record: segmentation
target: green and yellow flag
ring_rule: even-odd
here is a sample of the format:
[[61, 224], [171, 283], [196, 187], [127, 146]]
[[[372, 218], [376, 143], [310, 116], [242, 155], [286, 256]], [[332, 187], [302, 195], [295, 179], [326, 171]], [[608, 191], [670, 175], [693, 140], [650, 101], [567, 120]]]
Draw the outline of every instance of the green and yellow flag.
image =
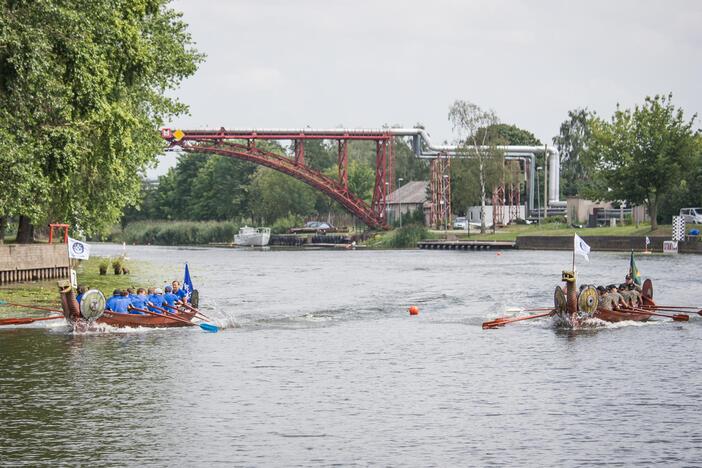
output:
[[636, 265], [633, 253], [633, 249], [631, 252], [630, 263], [630, 267], [629, 274], [633, 280], [635, 284], [640, 285], [642, 284], [641, 277], [641, 275]]

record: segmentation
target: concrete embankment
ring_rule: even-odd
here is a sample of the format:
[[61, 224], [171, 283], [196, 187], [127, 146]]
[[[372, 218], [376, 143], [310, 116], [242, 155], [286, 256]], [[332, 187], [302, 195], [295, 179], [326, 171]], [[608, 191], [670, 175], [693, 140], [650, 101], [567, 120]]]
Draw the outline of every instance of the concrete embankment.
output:
[[[645, 237], [621, 236], [581, 236], [586, 243], [595, 251], [643, 251], [645, 246]], [[526, 250], [573, 250], [573, 236], [518, 236], [516, 243], [516, 248]], [[678, 242], [678, 253], [693, 253], [702, 254], [702, 242], [698, 241], [692, 241], [682, 242]], [[663, 252], [663, 242], [671, 239], [668, 237], [649, 237], [651, 242], [647, 249], [654, 252]]]
[[64, 278], [69, 277], [69, 258], [66, 244], [9, 244], [0, 246], [0, 284], [37, 280]]

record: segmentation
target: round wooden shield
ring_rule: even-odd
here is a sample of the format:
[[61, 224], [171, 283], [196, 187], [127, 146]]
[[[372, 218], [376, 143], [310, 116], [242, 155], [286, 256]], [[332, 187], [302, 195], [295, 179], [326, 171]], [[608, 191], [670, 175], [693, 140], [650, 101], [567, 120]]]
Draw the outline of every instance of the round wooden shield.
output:
[[565, 294], [560, 286], [557, 286], [554, 293], [554, 307], [558, 313], [565, 313], [567, 308], [567, 300]]
[[199, 291], [197, 290], [193, 290], [190, 297], [190, 303], [194, 308], [198, 308], [199, 304]]
[[588, 286], [581, 291], [578, 297], [578, 306], [579, 310], [588, 314], [592, 315], [597, 309], [599, 301], [597, 290], [592, 286]]
[[80, 310], [81, 314], [86, 320], [91, 321], [95, 320], [101, 316], [104, 312], [106, 304], [106, 299], [100, 290], [89, 290], [84, 294], [80, 304]]
[[652, 300], [653, 296], [653, 289], [652, 282], [650, 279], [646, 279], [643, 284], [641, 293], [643, 297], [651, 298]]

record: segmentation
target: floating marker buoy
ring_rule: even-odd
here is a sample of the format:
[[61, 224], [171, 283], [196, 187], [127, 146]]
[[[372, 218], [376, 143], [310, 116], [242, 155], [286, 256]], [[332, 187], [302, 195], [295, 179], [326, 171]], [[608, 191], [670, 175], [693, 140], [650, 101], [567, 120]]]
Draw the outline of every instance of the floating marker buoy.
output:
[[496, 254], [497, 256], [501, 256], [502, 254], [502, 253], [498, 251]]
[[419, 308], [413, 305], [409, 307], [409, 314], [412, 315], [418, 315], [419, 313]]

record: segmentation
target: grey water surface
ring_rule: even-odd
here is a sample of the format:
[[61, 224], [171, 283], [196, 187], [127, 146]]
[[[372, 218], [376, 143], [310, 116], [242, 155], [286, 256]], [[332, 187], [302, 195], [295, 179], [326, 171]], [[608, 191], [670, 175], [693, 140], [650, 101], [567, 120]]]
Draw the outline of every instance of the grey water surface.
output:
[[[644, 324], [629, 322], [576, 332], [556, 329], [547, 318], [482, 331], [481, 323], [516, 307], [549, 306], [561, 273], [571, 262], [570, 252], [494, 251], [272, 251], [193, 248], [128, 247], [130, 258], [152, 262], [167, 280], [182, 276], [183, 261], [187, 260], [205, 312], [225, 329], [213, 335], [198, 328], [120, 331], [74, 334], [46, 322], [0, 329], [0, 465], [5, 466], [486, 466], [552, 466], [633, 465], [702, 466], [702, 317], [694, 314], [686, 324], [662, 319]], [[638, 256], [641, 273], [653, 279], [656, 300], [664, 304], [702, 305], [701, 256]], [[628, 268], [628, 254], [592, 252], [589, 264], [578, 258], [579, 280], [594, 284], [621, 282]], [[119, 254], [122, 246], [95, 245], [94, 254]], [[419, 306], [419, 316], [408, 316], [409, 305]]]

